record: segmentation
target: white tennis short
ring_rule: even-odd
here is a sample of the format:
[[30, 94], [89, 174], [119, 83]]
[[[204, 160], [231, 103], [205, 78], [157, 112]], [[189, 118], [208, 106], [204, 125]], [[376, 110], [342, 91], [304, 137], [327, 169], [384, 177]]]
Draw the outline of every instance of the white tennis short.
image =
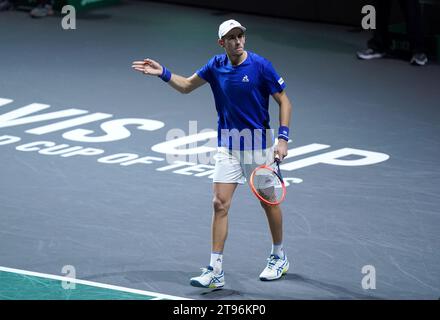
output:
[[261, 150], [253, 150], [245, 151], [233, 150], [223, 147], [219, 147], [214, 158], [216, 160], [213, 177], [213, 183], [234, 183], [243, 184], [248, 181], [253, 170], [257, 167], [263, 164], [271, 164], [274, 160], [274, 147]]

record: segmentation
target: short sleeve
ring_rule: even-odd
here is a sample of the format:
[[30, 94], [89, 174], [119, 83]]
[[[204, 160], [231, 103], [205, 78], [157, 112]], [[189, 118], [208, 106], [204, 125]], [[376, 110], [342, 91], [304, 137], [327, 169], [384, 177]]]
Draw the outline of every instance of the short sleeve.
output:
[[212, 68], [214, 60], [214, 58], [213, 58], [209, 60], [207, 64], [202, 67], [196, 72], [199, 77], [210, 83], [212, 79]]
[[286, 85], [282, 77], [279, 76], [272, 65], [272, 63], [266, 60], [263, 64], [262, 72], [263, 80], [264, 78], [265, 85], [268, 89], [271, 95], [275, 93], [283, 91], [285, 89]]

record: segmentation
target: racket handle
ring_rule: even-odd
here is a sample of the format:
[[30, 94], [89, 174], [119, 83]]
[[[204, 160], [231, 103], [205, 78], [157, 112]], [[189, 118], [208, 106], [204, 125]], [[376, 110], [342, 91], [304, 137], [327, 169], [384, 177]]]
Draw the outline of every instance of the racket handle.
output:
[[276, 163], [276, 167], [275, 171], [277, 172], [275, 172], [278, 177], [279, 177], [282, 182], [283, 180], [283, 176], [282, 178], [281, 172], [279, 166], [281, 162], [281, 160], [278, 154], [275, 154], [274, 161], [275, 165]]

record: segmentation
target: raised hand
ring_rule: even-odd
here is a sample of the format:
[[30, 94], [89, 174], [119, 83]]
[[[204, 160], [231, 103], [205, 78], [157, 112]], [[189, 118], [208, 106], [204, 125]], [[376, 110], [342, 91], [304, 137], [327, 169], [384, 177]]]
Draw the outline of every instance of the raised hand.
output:
[[132, 68], [137, 71], [144, 73], [144, 74], [157, 76], [162, 74], [163, 69], [161, 65], [157, 62], [151, 59], [145, 59], [142, 61], [134, 61], [132, 64]]

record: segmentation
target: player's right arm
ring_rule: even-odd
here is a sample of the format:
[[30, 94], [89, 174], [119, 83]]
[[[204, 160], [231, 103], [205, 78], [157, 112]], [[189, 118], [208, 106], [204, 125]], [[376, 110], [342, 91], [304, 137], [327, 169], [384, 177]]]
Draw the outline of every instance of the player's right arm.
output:
[[[206, 81], [199, 77], [196, 73], [191, 76], [187, 78], [176, 74], [171, 74], [171, 78], [168, 82], [169, 85], [178, 91], [185, 94], [189, 93], [199, 87], [206, 83]], [[157, 62], [151, 59], [145, 59], [142, 61], [134, 61], [132, 64], [132, 68], [137, 71], [141, 72], [147, 75], [159, 76], [162, 75], [163, 67]]]

